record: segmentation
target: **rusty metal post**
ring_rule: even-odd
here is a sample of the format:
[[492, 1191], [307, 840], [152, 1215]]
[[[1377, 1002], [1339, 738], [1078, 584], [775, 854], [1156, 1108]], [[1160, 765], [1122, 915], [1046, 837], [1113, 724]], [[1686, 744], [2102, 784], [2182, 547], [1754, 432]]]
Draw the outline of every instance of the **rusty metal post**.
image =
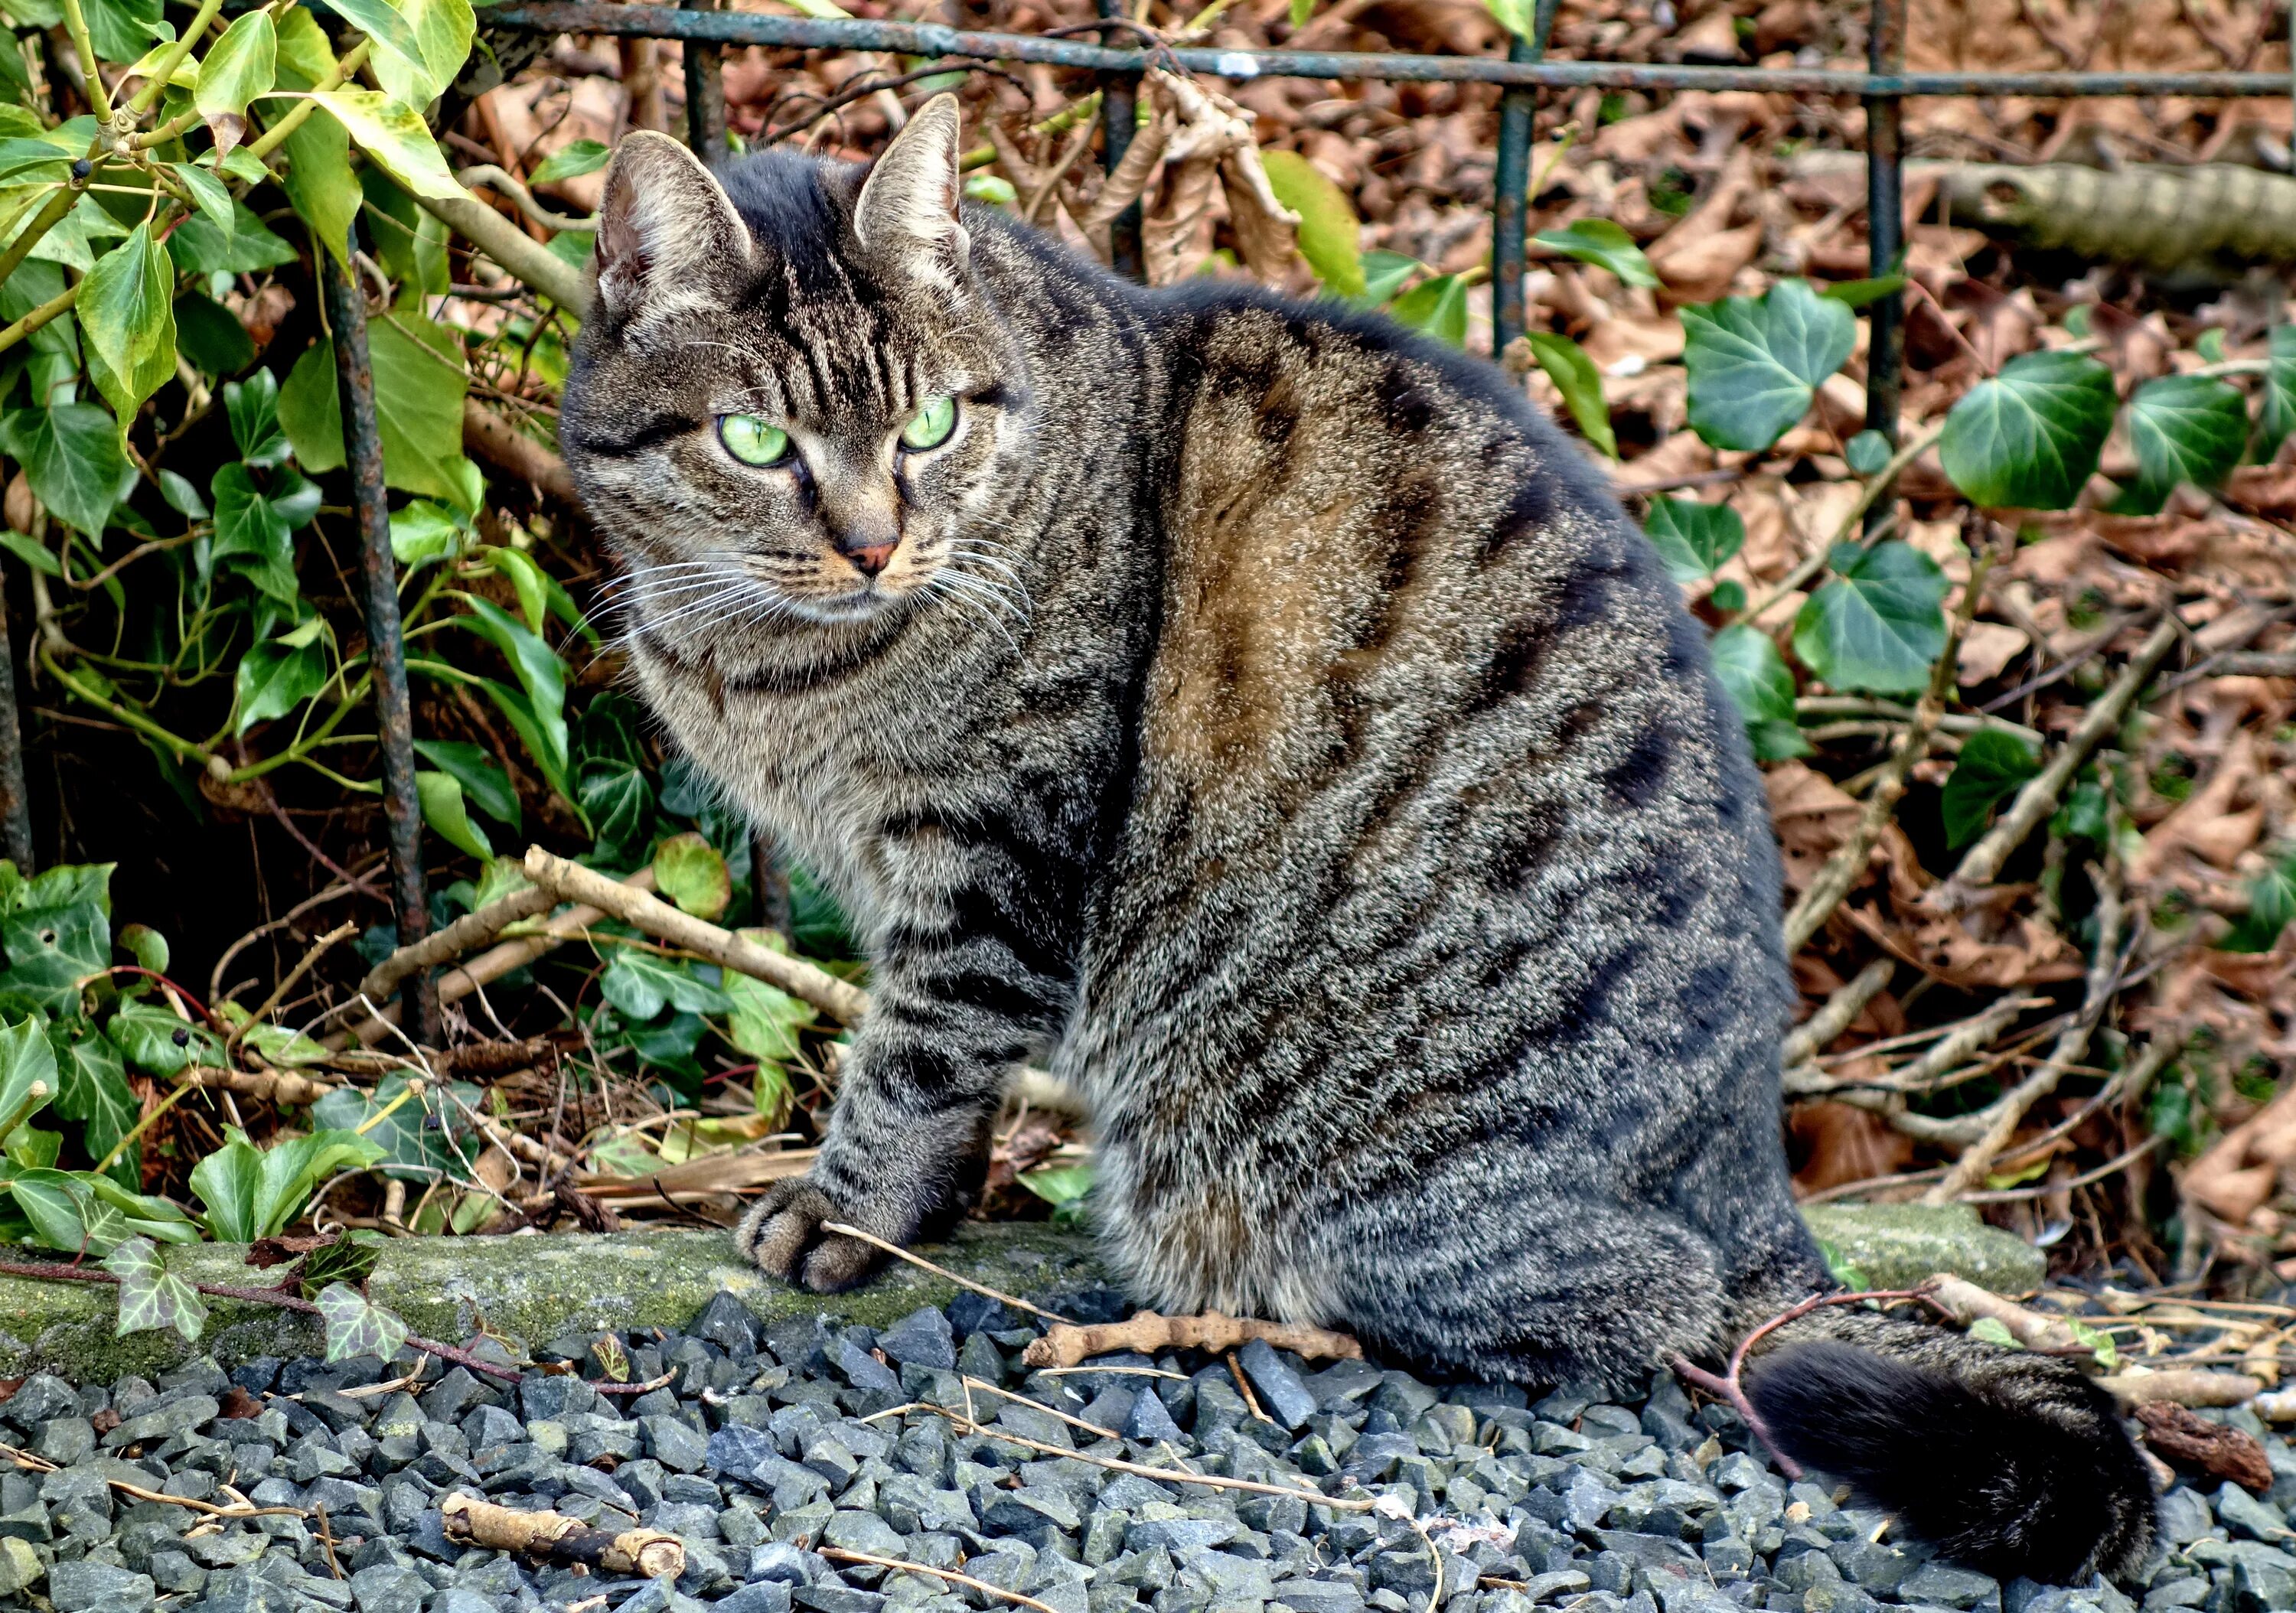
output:
[[[409, 697], [372, 367], [369, 353], [364, 292], [332, 254], [318, 252], [339, 372], [342, 421], [361, 532], [365, 616], [384, 780], [384, 800], [398, 932], [402, 946], [424, 938], [430, 927], [422, 847], [423, 827], [416, 784]], [[401, 1024], [419, 1044], [441, 1045], [438, 1000], [428, 970], [417, 970], [400, 987]]]
[[[1503, 94], [1494, 177], [1493, 233], [1493, 356], [1497, 358], [1525, 329], [1523, 280], [1526, 268], [1530, 144], [1538, 95], [1534, 86], [1513, 86]], [[1558, 0], [1538, 0], [1529, 37], [1511, 37], [1507, 61], [1531, 64], [1542, 61]]]
[[21, 874], [29, 877], [36, 870], [13, 667], [12, 649], [8, 634], [4, 594], [0, 594], [0, 839], [4, 839], [5, 855]]
[[[717, 166], [728, 156], [727, 121], [722, 75], [723, 46], [695, 39], [682, 41], [687, 143], [690, 150], [707, 165]], [[716, 9], [716, 0], [693, 0], [693, 9]]]
[[[1900, 273], [1903, 258], [1903, 99], [1893, 92], [1866, 94], [1869, 274], [1877, 279]], [[1905, 297], [1901, 290], [1875, 298], [1869, 305], [1866, 426], [1897, 446], [1903, 381]], [[1905, 0], [1872, 0], [1868, 68], [1876, 76], [1895, 76], [1904, 68]], [[1890, 516], [1892, 501], [1886, 495], [1873, 501], [1866, 519], [1868, 531]]]
[[[1101, 81], [1104, 169], [1112, 175], [1136, 131], [1136, 104], [1141, 75], [1137, 72], [1103, 74]], [[1111, 266], [1118, 273], [1136, 281], [1144, 279], [1143, 211], [1136, 201], [1116, 217], [1111, 225]], [[1103, 19], [1121, 20], [1127, 13], [1121, 0], [1098, 0], [1097, 12]]]

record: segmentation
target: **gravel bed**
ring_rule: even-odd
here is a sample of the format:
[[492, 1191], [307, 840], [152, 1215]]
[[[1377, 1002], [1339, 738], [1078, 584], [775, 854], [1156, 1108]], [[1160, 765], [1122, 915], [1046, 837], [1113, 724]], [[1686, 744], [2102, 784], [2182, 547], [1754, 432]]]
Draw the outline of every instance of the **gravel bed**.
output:
[[[1445, 1613], [1733, 1613], [1740, 1608], [1849, 1613], [1885, 1606], [2001, 1613], [2185, 1608], [2238, 1613], [2296, 1608], [2295, 1453], [2244, 1412], [2224, 1413], [2264, 1437], [2277, 1480], [2268, 1496], [2177, 1486], [2163, 1501], [2164, 1541], [2143, 1584], [2068, 1589], [1995, 1580], [1937, 1561], [1825, 1483], [1785, 1483], [1725, 1407], [1694, 1407], [1669, 1376], [1625, 1404], [1566, 1389], [1536, 1397], [1511, 1386], [1436, 1386], [1362, 1362], [1316, 1368], [1258, 1344], [1238, 1354], [1259, 1416], [1224, 1360], [1111, 1355], [1062, 1375], [1029, 1374], [1018, 1358], [1037, 1329], [1001, 1305], [969, 1295], [877, 1331], [810, 1319], [761, 1326], [736, 1299], [720, 1294], [680, 1334], [558, 1339], [537, 1359], [572, 1364], [581, 1376], [529, 1371], [514, 1387], [455, 1367], [377, 1394], [354, 1393], [406, 1373], [412, 1361], [193, 1363], [160, 1378], [76, 1388], [52, 1375], [29, 1377], [0, 1406], [0, 1437], [58, 1465], [44, 1473], [0, 1459], [0, 1608], [77, 1613], [502, 1613], [546, 1609], [584, 1613], [857, 1613], [1025, 1606], [921, 1574], [831, 1560], [838, 1550], [959, 1571], [1064, 1613], [1426, 1612], [1439, 1569]], [[455, 1489], [621, 1529], [638, 1520], [684, 1538], [689, 1567], [675, 1583], [616, 1578], [450, 1543], [438, 1506]], [[1119, 1473], [1079, 1455], [1319, 1489], [1327, 1497], [1390, 1498], [1374, 1512]], [[1053, 1455], [956, 1428], [914, 1402], [965, 1407], [964, 1374], [1021, 1393], [1039, 1405], [970, 1391], [981, 1423], [1077, 1455]], [[199, 1501], [304, 1510], [237, 1521], [124, 1494], [111, 1480]], [[634, 1382], [676, 1375], [645, 1395], [603, 1397], [586, 1385], [619, 1354]]]

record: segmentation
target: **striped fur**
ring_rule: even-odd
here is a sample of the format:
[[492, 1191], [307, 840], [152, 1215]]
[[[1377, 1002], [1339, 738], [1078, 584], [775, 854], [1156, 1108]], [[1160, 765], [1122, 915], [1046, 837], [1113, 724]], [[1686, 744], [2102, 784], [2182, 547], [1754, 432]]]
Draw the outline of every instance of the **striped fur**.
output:
[[[1144, 291], [984, 209], [936, 225], [954, 185], [955, 106], [934, 102], [879, 161], [857, 233], [862, 171], [766, 154], [709, 176], [667, 139], [634, 135], [619, 153], [604, 206], [601, 308], [582, 337], [561, 438], [588, 508], [628, 565], [632, 656], [646, 697], [681, 747], [844, 900], [871, 954], [876, 1008], [856, 1038], [818, 1167], [767, 1197], [739, 1234], [760, 1265], [824, 1291], [861, 1279], [873, 1253], [819, 1226], [839, 1217], [903, 1243], [961, 1214], [977, 1188], [986, 1128], [1014, 1061], [1041, 1057], [1090, 1099], [1101, 1140], [1096, 1205], [1108, 1252], [1144, 1303], [1333, 1323], [1427, 1366], [1535, 1381], [1632, 1380], [1677, 1352], [1711, 1357], [1754, 1321], [1828, 1281], [1790, 1199], [1778, 1124], [1777, 1044], [1791, 1002], [1777, 922], [1781, 880], [1757, 774], [1677, 590], [1582, 458], [1496, 372], [1333, 304], [1298, 305], [1223, 283]], [[803, 464], [758, 471], [719, 447], [712, 420], [746, 411], [789, 424]], [[963, 398], [957, 434], [931, 454], [898, 452], [897, 432], [926, 395]], [[900, 548], [873, 580], [843, 559], [840, 540], [891, 519]]]

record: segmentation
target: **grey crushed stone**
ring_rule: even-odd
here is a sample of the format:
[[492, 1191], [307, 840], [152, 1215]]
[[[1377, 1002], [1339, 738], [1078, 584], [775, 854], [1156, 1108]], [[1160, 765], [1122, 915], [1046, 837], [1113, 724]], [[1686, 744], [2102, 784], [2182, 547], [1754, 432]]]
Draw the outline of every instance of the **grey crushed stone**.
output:
[[[939, 1613], [1012, 1604], [921, 1573], [834, 1560], [839, 1551], [955, 1570], [1070, 1613], [1425, 1613], [1439, 1571], [1444, 1613], [1866, 1613], [1917, 1608], [1934, 1613], [2255, 1613], [2296, 1608], [2296, 1451], [2245, 1412], [2209, 1412], [2264, 1438], [2276, 1480], [2267, 1494], [2177, 1485], [2161, 1500], [2162, 1543], [2136, 1583], [2061, 1588], [1995, 1580], [1940, 1561], [1824, 1482], [1785, 1483], [1726, 1408], [1693, 1405], [1667, 1376], [1624, 1404], [1568, 1387], [1538, 1396], [1505, 1385], [1432, 1385], [1369, 1362], [1312, 1364], [1260, 1341], [1235, 1352], [1250, 1403], [1226, 1362], [1183, 1355], [1107, 1356], [1056, 1377], [1019, 1364], [1035, 1329], [996, 1302], [968, 1295], [874, 1331], [808, 1319], [767, 1326], [721, 1293], [679, 1335], [559, 1339], [535, 1353], [592, 1378], [618, 1356], [635, 1381], [670, 1380], [641, 1395], [603, 1395], [581, 1376], [530, 1371], [513, 1386], [455, 1366], [382, 1395], [352, 1394], [412, 1368], [400, 1361], [193, 1363], [163, 1378], [78, 1388], [37, 1374], [0, 1404], [0, 1437], [58, 1461], [56, 1472], [0, 1471], [0, 1609], [62, 1613]], [[438, 1503], [456, 1489], [618, 1529], [640, 1522], [682, 1536], [689, 1568], [675, 1584], [649, 1583], [460, 1546], [445, 1538]], [[205, 1502], [229, 1486], [258, 1504], [327, 1510], [335, 1561], [311, 1519], [277, 1516], [209, 1527], [199, 1512], [119, 1494], [107, 1480]], [[1332, 1511], [1307, 1499], [1222, 1490], [1111, 1471], [1079, 1454], [1381, 1502], [1382, 1511]], [[1122, 1314], [1115, 1295], [1062, 1295], [1062, 1308], [1094, 1320]], [[1028, 1395], [1025, 1405], [967, 1390], [960, 1374]], [[916, 1402], [981, 1419], [985, 1432], [966, 1435]], [[257, 1399], [254, 1416], [220, 1416], [234, 1387]]]

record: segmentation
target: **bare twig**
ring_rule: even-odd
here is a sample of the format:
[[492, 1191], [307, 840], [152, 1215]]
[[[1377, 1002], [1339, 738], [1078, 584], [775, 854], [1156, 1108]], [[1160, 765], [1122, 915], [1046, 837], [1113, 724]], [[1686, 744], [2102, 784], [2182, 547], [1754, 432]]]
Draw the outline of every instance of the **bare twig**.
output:
[[823, 1230], [832, 1234], [852, 1237], [916, 1267], [1018, 1310], [1062, 1326], [1073, 1326], [1066, 1319], [1021, 1299], [964, 1277], [875, 1235], [848, 1224], [834, 1222], [823, 1222]]
[[674, 1578], [685, 1571], [687, 1555], [679, 1537], [658, 1529], [638, 1528], [618, 1532], [598, 1529], [574, 1518], [550, 1511], [521, 1512], [494, 1504], [458, 1491], [439, 1502], [441, 1524], [448, 1538], [500, 1550], [549, 1557], [554, 1560], [596, 1566], [618, 1574], [636, 1573], [649, 1578]]
[[1782, 1049], [1782, 1061], [1789, 1069], [1807, 1061], [1846, 1031], [1876, 995], [1888, 986], [1898, 967], [1896, 960], [1884, 954], [1868, 962], [1859, 973], [1833, 991], [1810, 1019], [1787, 1035]]
[[405, 977], [451, 961], [471, 949], [488, 944], [511, 924], [548, 912], [558, 901], [554, 893], [531, 885], [507, 895], [392, 953], [368, 972], [357, 987], [358, 994], [380, 1002], [391, 995]]
[[956, 1571], [825, 1545], [816, 1548], [816, 1553], [832, 1561], [845, 1562], [930, 1576], [1043, 1613], [1055, 1613], [1049, 1604], [1021, 1593], [1006, 1589]]
[[868, 1011], [867, 993], [798, 958], [775, 951], [687, 913], [653, 896], [534, 847], [526, 855], [524, 868], [529, 880], [562, 897], [595, 907], [668, 943], [773, 985], [849, 1025], [857, 1022]]

